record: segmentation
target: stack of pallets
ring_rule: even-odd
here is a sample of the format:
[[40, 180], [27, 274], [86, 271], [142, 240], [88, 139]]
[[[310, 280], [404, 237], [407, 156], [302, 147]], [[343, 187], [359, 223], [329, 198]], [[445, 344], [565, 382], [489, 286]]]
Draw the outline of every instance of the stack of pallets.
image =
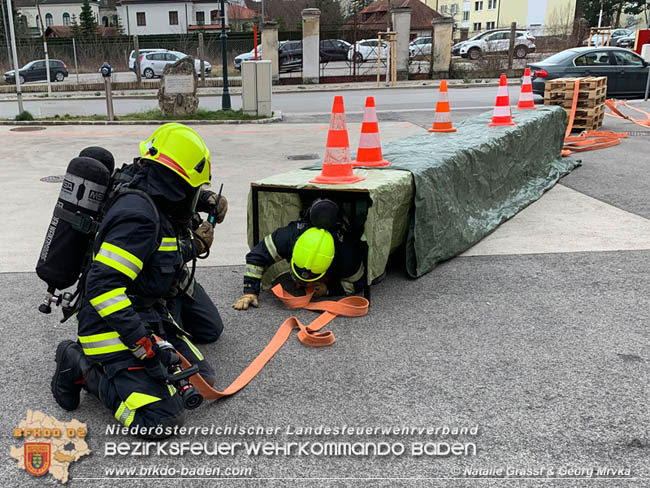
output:
[[569, 114], [571, 110], [576, 80], [580, 80], [577, 106], [573, 126], [573, 130], [595, 130], [601, 127], [604, 119], [607, 84], [607, 77], [585, 77], [581, 78], [561, 78], [548, 81], [545, 84], [544, 105], [561, 105]]

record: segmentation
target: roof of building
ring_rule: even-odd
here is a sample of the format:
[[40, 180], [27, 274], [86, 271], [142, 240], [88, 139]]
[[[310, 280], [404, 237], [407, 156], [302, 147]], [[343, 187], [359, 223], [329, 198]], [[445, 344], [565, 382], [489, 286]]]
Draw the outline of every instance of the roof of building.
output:
[[[52, 38], [65, 37], [72, 37], [72, 26], [49, 26], [46, 30], [46, 37]], [[97, 25], [97, 35], [104, 37], [115, 36], [119, 34], [117, 27], [106, 27], [102, 25]]]
[[228, 5], [228, 18], [232, 20], [249, 20], [254, 19], [258, 17], [258, 13], [254, 10], [236, 5]]
[[[391, 3], [387, 0], [376, 0], [370, 4], [360, 12], [357, 18], [357, 28], [364, 30], [385, 30], [387, 26], [388, 16], [390, 9], [407, 7], [411, 8], [411, 30], [420, 30], [431, 29], [431, 24], [434, 17], [443, 17], [437, 12], [419, 0], [404, 0], [400, 3]], [[354, 21], [350, 20], [345, 24], [345, 28], [354, 28]]]

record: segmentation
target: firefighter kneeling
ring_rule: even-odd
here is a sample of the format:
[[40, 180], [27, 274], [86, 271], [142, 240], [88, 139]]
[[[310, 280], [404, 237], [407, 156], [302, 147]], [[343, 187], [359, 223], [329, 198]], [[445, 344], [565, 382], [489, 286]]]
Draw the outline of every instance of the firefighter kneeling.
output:
[[[179, 352], [192, 363], [209, 383], [214, 383], [214, 371], [185, 332], [173, 319], [166, 307], [166, 302], [178, 294], [178, 279], [183, 276], [184, 259], [179, 249], [178, 238], [190, 224], [202, 185], [210, 182], [210, 153], [203, 140], [191, 129], [177, 123], [159, 127], [148, 140], [140, 144], [142, 163], [125, 193], [111, 203], [102, 220], [94, 241], [93, 260], [87, 273], [78, 319], [78, 342], [62, 341], [56, 351], [57, 368], [52, 381], [52, 391], [58, 404], [67, 411], [78, 408], [82, 388], [98, 397], [124, 426], [144, 428], [181, 425], [185, 408], [184, 399], [169, 380], [170, 373], [179, 372]], [[156, 335], [167, 342], [156, 343]]]

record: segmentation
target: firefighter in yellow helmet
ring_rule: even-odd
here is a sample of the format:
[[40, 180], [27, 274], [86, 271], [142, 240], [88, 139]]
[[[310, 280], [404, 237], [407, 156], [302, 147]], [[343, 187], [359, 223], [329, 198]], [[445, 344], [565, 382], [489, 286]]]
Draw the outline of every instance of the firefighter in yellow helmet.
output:
[[[174, 321], [166, 307], [166, 302], [179, 292], [179, 279], [184, 263], [177, 236], [189, 225], [202, 185], [210, 181], [210, 152], [201, 137], [193, 130], [181, 124], [166, 124], [157, 129], [152, 136], [140, 144], [142, 161], [127, 189], [113, 199], [101, 222], [94, 243], [92, 263], [87, 273], [78, 318], [78, 339], [60, 342], [56, 352], [56, 370], [51, 385], [56, 402], [65, 410], [75, 410], [79, 404], [82, 387], [98, 397], [110, 411], [112, 416], [125, 426], [138, 428], [138, 436], [151, 437], [161, 435], [149, 429], [157, 426], [172, 427], [181, 423], [187, 399], [169, 383], [170, 368], [180, 362], [176, 350], [197, 366], [207, 381], [214, 381], [214, 371], [188, 336]], [[170, 343], [157, 344], [154, 334]]]
[[269, 266], [283, 259], [289, 261], [291, 277], [302, 286], [314, 285], [315, 290], [314, 297], [349, 295], [361, 291], [364, 285], [365, 271], [363, 263], [360, 240], [351, 236], [340, 216], [338, 207], [333, 201], [326, 199], [317, 199], [304, 214], [303, 218], [277, 230], [268, 235], [247, 254], [244, 281], [244, 293], [232, 306], [238, 310], [244, 310], [252, 306], [257, 308], [263, 273]]

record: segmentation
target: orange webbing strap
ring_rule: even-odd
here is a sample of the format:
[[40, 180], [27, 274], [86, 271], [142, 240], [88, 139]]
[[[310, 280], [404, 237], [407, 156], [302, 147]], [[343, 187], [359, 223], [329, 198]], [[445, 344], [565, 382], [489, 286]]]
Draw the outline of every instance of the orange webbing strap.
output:
[[[632, 106], [628, 105], [625, 101], [611, 100], [606, 100], [606, 104], [609, 109], [614, 113], [612, 114], [606, 114], [614, 117], [623, 118], [643, 127], [650, 128], [650, 113]], [[624, 114], [618, 110], [617, 105], [622, 105], [629, 109], [636, 111], [645, 115], [647, 119], [634, 119]]]
[[[586, 131], [578, 136], [571, 136], [577, 105], [579, 95], [580, 79], [576, 79], [574, 86], [574, 91], [571, 108], [562, 151], [561, 152], [562, 157], [568, 156], [574, 152], [581, 152], [601, 149], [614, 146], [620, 144], [620, 139], [628, 136], [624, 133], [615, 133], [611, 131]], [[611, 107], [608, 99], [606, 103], [611, 110]]]
[[[246, 369], [223, 391], [214, 390], [198, 373], [189, 379], [205, 399], [215, 400], [235, 394], [246, 386], [264, 367], [286, 342], [294, 329], [299, 329], [298, 338], [303, 344], [314, 347], [329, 346], [335, 342], [335, 337], [331, 331], [317, 332], [339, 315], [354, 317], [359, 317], [367, 314], [369, 303], [365, 298], [354, 296], [346, 297], [337, 301], [329, 301], [311, 302], [313, 294], [313, 288], [304, 296], [296, 297], [289, 294], [278, 284], [271, 290], [288, 308], [302, 308], [314, 311], [324, 312], [306, 327], [295, 317], [290, 317], [282, 324], [268, 344]], [[183, 369], [188, 368], [191, 364], [180, 354]]]

